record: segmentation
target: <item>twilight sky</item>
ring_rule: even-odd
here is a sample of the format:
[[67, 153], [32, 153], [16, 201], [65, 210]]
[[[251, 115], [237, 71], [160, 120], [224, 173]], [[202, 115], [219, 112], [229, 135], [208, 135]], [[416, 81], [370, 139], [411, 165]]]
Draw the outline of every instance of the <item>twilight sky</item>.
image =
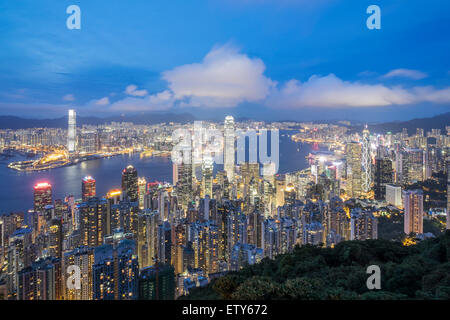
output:
[[[372, 122], [399, 120], [430, 116], [450, 111], [450, 2], [437, 0], [234, 0], [21, 0], [0, 2], [0, 115], [16, 115], [35, 118], [56, 117], [66, 114], [68, 108], [75, 108], [79, 114], [100, 116], [155, 111], [188, 112], [200, 118], [223, 118], [225, 114], [269, 120], [297, 120], [346, 119]], [[366, 8], [373, 3], [381, 7], [381, 30], [368, 30]], [[73, 3], [81, 8], [81, 30], [68, 30], [66, 8]]]

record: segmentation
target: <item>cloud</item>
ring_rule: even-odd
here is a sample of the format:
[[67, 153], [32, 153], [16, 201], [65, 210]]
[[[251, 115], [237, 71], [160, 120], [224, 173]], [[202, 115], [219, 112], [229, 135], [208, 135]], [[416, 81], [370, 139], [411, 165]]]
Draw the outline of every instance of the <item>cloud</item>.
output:
[[128, 97], [119, 101], [115, 102], [110, 106], [109, 111], [127, 111], [131, 112], [140, 111], [156, 111], [167, 110], [171, 108], [174, 103], [174, 99], [173, 95], [168, 89], [159, 93], [141, 98], [135, 97]]
[[407, 69], [396, 69], [389, 71], [387, 74], [383, 75], [383, 78], [389, 78], [400, 77], [409, 78], [415, 80], [419, 80], [427, 77], [428, 75], [427, 74], [417, 70]]
[[147, 95], [148, 94], [147, 90], [137, 90], [137, 86], [132, 84], [126, 87], [125, 93], [132, 96], [137, 96], [142, 97]]
[[95, 104], [98, 105], [102, 106], [109, 105], [110, 103], [109, 98], [107, 97], [103, 97], [105, 98], [102, 98], [96, 101]]
[[[366, 83], [358, 81], [345, 81], [332, 74], [324, 76], [312, 75], [305, 83], [295, 79], [280, 84], [263, 75], [266, 68], [262, 60], [250, 57], [240, 52], [236, 47], [229, 45], [223, 45], [212, 49], [200, 62], [179, 66], [162, 73], [162, 78], [168, 82], [168, 88], [156, 94], [150, 94], [145, 90], [139, 90], [137, 86], [132, 84], [126, 87], [125, 93], [128, 95], [123, 99], [110, 103], [110, 98], [106, 97], [98, 100], [93, 100], [89, 105], [93, 108], [107, 105], [101, 111], [138, 112], [168, 110], [175, 107], [194, 107], [213, 108], [236, 107], [246, 102], [257, 103], [273, 109], [293, 109], [307, 107], [328, 108], [369, 107], [379, 107], [397, 105], [411, 105], [424, 102], [437, 103], [450, 103], [450, 87], [439, 89], [432, 86], [419, 86], [413, 87], [391, 86], [381, 83]], [[379, 80], [394, 77], [407, 77], [415, 79], [426, 78], [426, 74], [416, 70], [396, 69], [380, 77]], [[372, 72], [362, 72], [360, 76], [373, 76]]]
[[65, 94], [67, 95], [63, 96], [63, 100], [65, 101], [69, 101], [70, 102], [75, 101], [75, 98], [73, 94]]
[[368, 107], [415, 104], [421, 102], [450, 103], [450, 88], [438, 90], [431, 86], [425, 87], [416, 87], [408, 89], [401, 87], [388, 87], [382, 84], [363, 84], [359, 82], [354, 82], [344, 81], [332, 74], [323, 77], [315, 75], [309, 78], [306, 82], [302, 83], [297, 80], [290, 80], [268, 98], [266, 104], [271, 107], [276, 108], [328, 107]]
[[261, 59], [254, 58], [250, 58], [246, 55], [241, 53], [234, 47], [230, 45], [223, 46], [214, 48], [206, 55], [201, 63], [196, 63], [180, 66], [168, 71], [163, 72], [162, 76], [164, 80], [168, 81], [170, 90], [174, 93], [174, 99], [185, 100], [181, 105], [183, 106], [202, 107], [234, 107], [245, 101], [252, 102], [261, 101], [267, 97], [275, 82], [264, 76], [265, 66]]

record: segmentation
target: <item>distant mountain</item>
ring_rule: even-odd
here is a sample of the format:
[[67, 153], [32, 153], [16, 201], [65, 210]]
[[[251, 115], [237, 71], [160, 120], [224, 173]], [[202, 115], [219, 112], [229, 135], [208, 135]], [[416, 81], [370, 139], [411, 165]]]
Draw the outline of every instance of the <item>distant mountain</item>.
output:
[[[115, 122], [131, 122], [137, 124], [154, 124], [167, 122], [188, 123], [197, 119], [192, 115], [187, 113], [182, 114], [164, 113], [145, 113], [147, 114], [142, 114], [122, 116], [112, 116], [103, 118], [97, 117], [89, 117], [77, 116], [77, 126], [88, 125], [97, 125]], [[13, 116], [0, 116], [0, 129], [14, 129], [37, 128], [47, 127], [50, 128], [67, 128], [67, 116], [53, 119], [30, 119]]]
[[[422, 118], [414, 119], [407, 121], [390, 122], [378, 124], [369, 125], [369, 131], [374, 132], [384, 133], [389, 131], [393, 133], [401, 132], [403, 128], [407, 129], [410, 135], [415, 133], [417, 128], [423, 128], [425, 132], [430, 131], [433, 129], [442, 129], [442, 134], [446, 134], [446, 126], [450, 126], [450, 112], [442, 114], [433, 117], [427, 118]], [[364, 125], [359, 125], [352, 127], [356, 131], [362, 131]]]
[[[131, 122], [137, 124], [154, 124], [168, 122], [187, 123], [196, 120], [207, 120], [203, 118], [198, 118], [189, 113], [178, 114], [174, 113], [151, 113], [104, 117], [89, 117], [77, 116], [77, 126], [88, 125], [97, 125], [115, 122]], [[435, 128], [439, 128], [445, 133], [445, 127], [450, 125], [450, 112], [427, 118], [423, 118], [406, 121], [391, 122], [376, 124], [369, 124], [369, 128], [371, 132], [385, 132], [390, 131], [393, 133], [400, 132], [403, 128], [407, 128], [410, 134], [414, 134], [417, 128], [423, 128], [425, 132]], [[59, 128], [67, 128], [67, 117], [63, 117], [52, 119], [30, 119], [13, 116], [0, 116], [0, 129], [19, 129], [44, 127]], [[362, 131], [363, 123], [352, 121], [351, 130], [356, 132]], [[342, 124], [339, 120], [319, 121], [311, 121], [317, 123], [327, 123]], [[249, 118], [241, 117], [235, 121], [245, 121], [250, 120]]]

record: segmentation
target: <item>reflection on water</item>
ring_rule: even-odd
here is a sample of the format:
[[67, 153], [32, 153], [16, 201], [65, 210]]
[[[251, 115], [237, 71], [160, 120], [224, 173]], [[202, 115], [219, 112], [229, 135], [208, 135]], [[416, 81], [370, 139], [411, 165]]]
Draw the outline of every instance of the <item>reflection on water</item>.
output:
[[[172, 164], [170, 158], [162, 157], [146, 157], [140, 158], [138, 153], [132, 155], [121, 155], [113, 157], [86, 161], [76, 165], [40, 172], [18, 172], [6, 167], [8, 162], [17, 160], [0, 161], [0, 212], [22, 211], [33, 207], [33, 185], [40, 181], [47, 181], [53, 185], [53, 198], [58, 199], [70, 194], [76, 197], [81, 197], [81, 179], [89, 174], [97, 180], [97, 195], [105, 195], [111, 188], [121, 188], [121, 170], [130, 164], [136, 167], [139, 176], [143, 176], [149, 181], [172, 182]], [[305, 156], [312, 150], [310, 145], [294, 142], [286, 135], [280, 136], [280, 161], [279, 174], [303, 169], [308, 165]], [[219, 170], [224, 166], [218, 166]]]

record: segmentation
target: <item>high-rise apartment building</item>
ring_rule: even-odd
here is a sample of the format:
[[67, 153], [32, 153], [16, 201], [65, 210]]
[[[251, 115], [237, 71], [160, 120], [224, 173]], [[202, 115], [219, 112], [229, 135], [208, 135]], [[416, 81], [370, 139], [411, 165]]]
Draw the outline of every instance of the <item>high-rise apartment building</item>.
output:
[[422, 190], [408, 190], [403, 192], [404, 219], [404, 230], [405, 234], [416, 233], [414, 234], [419, 234], [423, 233], [423, 194]]

